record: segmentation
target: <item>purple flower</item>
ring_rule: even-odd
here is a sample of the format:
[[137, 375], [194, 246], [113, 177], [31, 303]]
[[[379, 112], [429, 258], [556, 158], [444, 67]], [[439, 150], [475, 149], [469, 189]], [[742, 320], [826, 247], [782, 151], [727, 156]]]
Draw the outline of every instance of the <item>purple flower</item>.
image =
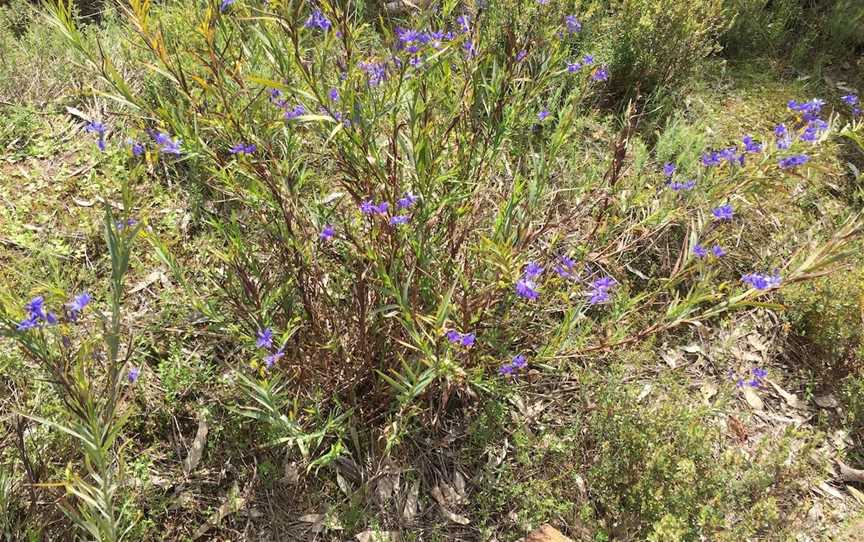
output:
[[587, 54], [583, 56], [582, 62], [583, 66], [589, 66], [594, 64], [594, 56], [590, 54]]
[[499, 373], [504, 376], [511, 375], [515, 372], [517, 372], [527, 366], [527, 361], [525, 356], [520, 354], [515, 356], [510, 363], [506, 364], [499, 368]]
[[463, 43], [463, 48], [464, 56], [468, 59], [474, 58], [477, 54], [476, 45], [471, 41], [467, 41]]
[[91, 133], [95, 133], [100, 136], [105, 134], [107, 128], [101, 122], [95, 121], [90, 121], [85, 127], [85, 131]]
[[133, 226], [139, 222], [133, 218], [129, 218], [124, 221], [116, 221], [115, 225], [118, 231]]
[[663, 170], [664, 176], [668, 178], [673, 176], [677, 169], [675, 164], [671, 163], [665, 163], [663, 167]]
[[298, 104], [291, 110], [285, 110], [284, 115], [285, 120], [292, 120], [298, 118], [306, 113], [305, 106]]
[[37, 316], [31, 315], [24, 320], [19, 323], [16, 328], [19, 331], [26, 331], [33, 328], [37, 327], [39, 324], [39, 320]]
[[374, 210], [377, 214], [381, 214], [382, 215], [387, 213], [389, 209], [389, 203], [385, 201], [377, 205]]
[[758, 153], [762, 151], [762, 145], [759, 143], [754, 141], [750, 135], [745, 135], [743, 138], [744, 148], [745, 152], [750, 153]]
[[706, 167], [719, 166], [721, 163], [721, 157], [719, 153], [715, 151], [710, 151], [702, 154], [701, 160], [703, 165]]
[[372, 200], [365, 200], [360, 205], [360, 209], [363, 214], [369, 215], [373, 214], [376, 210], [376, 206]]
[[525, 367], [527, 363], [526, 359], [524, 355], [516, 355], [512, 360], [511, 364], [515, 370], [521, 369]]
[[675, 192], [689, 191], [693, 189], [696, 184], [695, 180], [691, 180], [684, 182], [670, 181], [667, 185], [669, 188]]
[[457, 24], [462, 32], [465, 33], [470, 32], [470, 17], [467, 15], [461, 15], [456, 18]]
[[788, 149], [791, 144], [791, 139], [788, 132], [787, 127], [782, 123], [779, 124], [774, 127], [774, 132], [776, 140], [776, 147], [779, 149]]
[[141, 156], [145, 151], [145, 146], [141, 143], [130, 139], [126, 141], [130, 145], [133, 156]]
[[753, 288], [759, 290], [765, 290], [771, 288], [777, 287], [781, 284], [782, 280], [778, 272], [775, 271], [774, 275], [769, 275], [756, 273], [752, 273], [742, 276], [742, 281], [744, 282]]
[[722, 257], [726, 255], [726, 252], [720, 245], [716, 244], [712, 247], [711, 251], [714, 256], [718, 258]]
[[853, 94], [849, 94], [841, 97], [841, 100], [845, 103], [850, 106], [854, 106], [858, 104], [859, 100], [858, 96]]
[[594, 81], [602, 82], [608, 80], [609, 75], [606, 67], [603, 66], [594, 71], [591, 77]]
[[727, 203], [716, 208], [712, 210], [712, 215], [718, 220], [732, 220], [733, 216], [733, 209], [731, 205]]
[[799, 155], [794, 155], [783, 158], [778, 161], [778, 164], [781, 169], [788, 169], [797, 167], [803, 165], [809, 161], [809, 157], [804, 154], [797, 154]]
[[760, 368], [753, 368], [752, 371], [754, 378], [761, 380], [767, 377], [768, 372], [764, 369]]
[[562, 278], [572, 278], [575, 265], [575, 261], [563, 254], [559, 259], [558, 264], [554, 267], [554, 271]]
[[544, 109], [543, 109], [539, 112], [537, 116], [539, 121], [543, 122], [542, 121], [549, 117], [550, 113], [545, 107]]
[[227, 8], [231, 6], [235, 1], [236, 0], [222, 0], [220, 7], [220, 12], [225, 12]]
[[815, 142], [821, 133], [827, 130], [828, 124], [822, 119], [817, 118], [810, 121], [804, 131], [798, 138], [803, 141]]
[[476, 335], [472, 333], [463, 334], [455, 330], [449, 330], [445, 335], [449, 342], [463, 346], [467, 348], [472, 347], [475, 343], [476, 339]]
[[337, 88], [331, 88], [328, 92], [328, 96], [330, 100], [334, 102], [338, 102], [340, 98], [340, 96], [339, 92]]
[[523, 276], [528, 279], [535, 279], [539, 277], [542, 273], [543, 269], [540, 265], [533, 261], [529, 261], [524, 271]]
[[270, 354], [266, 355], [263, 359], [265, 365], [267, 369], [272, 368], [284, 355], [284, 351], [282, 347], [278, 350]]
[[707, 251], [701, 244], [697, 244], [693, 246], [692, 251], [697, 258], [705, 258], [707, 255]]
[[526, 58], [528, 54], [527, 50], [522, 49], [518, 52], [515, 58], [516, 62], [518, 63], [525, 59]]
[[576, 33], [581, 31], [582, 27], [580, 22], [575, 15], [567, 15], [565, 18], [565, 24], [569, 33]]
[[567, 71], [570, 73], [575, 73], [579, 71], [582, 67], [581, 63], [577, 61], [577, 62], [567, 64]]
[[257, 334], [256, 346], [259, 348], [271, 349], [273, 345], [273, 330], [270, 328], [265, 328], [258, 331]]
[[322, 31], [327, 31], [331, 28], [331, 23], [322, 12], [320, 9], [314, 9], [304, 24], [305, 28], [315, 29], [316, 28]]
[[403, 225], [409, 223], [410, 217], [406, 215], [395, 215], [390, 218], [389, 224], [394, 226]]
[[613, 278], [606, 276], [595, 280], [591, 285], [591, 290], [587, 293], [590, 295], [589, 304], [594, 305], [608, 302], [610, 298], [609, 292], [617, 283]]
[[517, 295], [527, 300], [535, 300], [539, 298], [539, 293], [537, 290], [537, 285], [534, 280], [524, 277], [517, 281], [515, 288]]
[[404, 196], [397, 201], [397, 208], [401, 210], [402, 209], [406, 209], [412, 207], [419, 199], [419, 197], [408, 191]]
[[744, 156], [738, 154], [738, 151], [736, 147], [729, 147], [719, 151], [719, 157], [724, 160], [728, 163], [732, 164], [736, 162], [743, 165]]
[[160, 147], [161, 152], [168, 154], [180, 155], [182, 152], [180, 147], [181, 143], [181, 139], [174, 140], [167, 134], [159, 132], [155, 134], [154, 139], [155, 141]]
[[138, 379], [140, 375], [140, 369], [136, 367], [130, 367], [127, 373], [127, 380], [130, 384], [134, 384]]
[[92, 300], [92, 296], [87, 292], [82, 292], [82, 293], [74, 297], [72, 303], [69, 304], [70, 319], [74, 321], [76, 320], [78, 316]]
[[357, 64], [361, 70], [367, 75], [369, 85], [374, 87], [380, 85], [387, 77], [387, 67], [385, 63], [371, 62], [361, 62]]
[[327, 224], [323, 228], [319, 236], [322, 241], [328, 241], [333, 238], [335, 234], [335, 230], [332, 225]]
[[251, 154], [255, 152], [257, 148], [255, 144], [249, 144], [239, 143], [228, 150], [232, 154]]
[[85, 126], [85, 131], [97, 134], [97, 146], [99, 150], [104, 152], [106, 145], [104, 137], [105, 136], [106, 128], [101, 122], [95, 121], [91, 121]]

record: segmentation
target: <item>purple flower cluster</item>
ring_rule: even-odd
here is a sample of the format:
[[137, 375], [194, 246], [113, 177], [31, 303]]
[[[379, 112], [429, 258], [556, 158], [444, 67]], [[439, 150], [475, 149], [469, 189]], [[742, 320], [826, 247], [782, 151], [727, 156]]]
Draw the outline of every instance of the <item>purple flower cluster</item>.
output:
[[378, 86], [387, 79], [387, 64], [383, 62], [359, 62], [357, 67], [366, 74], [368, 83], [370, 86], [374, 87]]
[[274, 334], [272, 329], [268, 327], [260, 330], [257, 332], [256, 345], [259, 348], [267, 350], [268, 352], [263, 359], [266, 368], [271, 369], [284, 355], [284, 345], [278, 349], [274, 350]]
[[[698, 258], [702, 259], [708, 256], [708, 250], [704, 246], [700, 244], [696, 244], [692, 249], [693, 254]], [[716, 244], [712, 246], [710, 253], [716, 258], [720, 258], [726, 255], [726, 252], [720, 245]]]
[[[25, 311], [28, 316], [17, 325], [17, 330], [21, 331], [25, 331], [46, 325], [54, 325], [58, 323], [58, 318], [56, 314], [46, 309], [43, 296], [37, 296], [25, 305]], [[68, 304], [66, 313], [69, 321], [75, 322], [92, 300], [92, 296], [88, 292], [83, 292], [74, 297], [72, 301]]]
[[539, 293], [537, 284], [537, 280], [544, 270], [540, 265], [535, 262], [529, 262], [520, 278], [516, 283], [515, 288], [517, 295], [527, 300], [532, 301], [539, 298]]
[[234, 0], [222, 0], [220, 7], [220, 12], [224, 12], [236, 1]]
[[449, 330], [445, 335], [449, 342], [468, 348], [472, 347], [475, 344], [476, 336], [474, 333], [461, 333], [455, 330]]
[[702, 164], [706, 167], [711, 167], [720, 166], [724, 161], [731, 165], [744, 165], [745, 158], [745, 154], [740, 152], [737, 146], [732, 146], [716, 151], [708, 151], [704, 153], [701, 158]]
[[568, 279], [574, 277], [575, 261], [565, 255], [562, 255], [553, 269], [561, 278]]
[[323, 241], [329, 241], [334, 237], [335, 233], [335, 229], [332, 225], [328, 224], [323, 227], [323, 228], [318, 237]]
[[774, 127], [774, 133], [776, 141], [775, 145], [779, 149], [784, 150], [790, 147], [792, 142], [791, 137], [787, 128], [783, 122]]
[[85, 126], [85, 131], [97, 134], [97, 146], [99, 150], [104, 152], [106, 148], [105, 135], [106, 131], [106, 127], [101, 122], [95, 121], [91, 121]]
[[139, 378], [140, 374], [140, 369], [136, 367], [130, 367], [127, 373], [127, 381], [131, 384], [136, 383]]
[[828, 125], [824, 120], [817, 118], [809, 121], [806, 127], [799, 137], [801, 141], [813, 142], [815, 143], [820, 135], [828, 129]]
[[744, 153], [758, 153], [762, 151], [762, 145], [754, 140], [750, 135], [745, 135], [742, 140], [744, 147]]
[[504, 365], [499, 369], [499, 373], [504, 376], [512, 375], [527, 366], [527, 361], [525, 356], [520, 354], [515, 356], [510, 363]]
[[817, 119], [821, 109], [825, 104], [824, 100], [817, 98], [811, 100], [806, 102], [798, 102], [795, 100], [789, 100], [787, 107], [791, 110], [799, 113], [804, 121], [807, 122]]
[[257, 148], [255, 144], [250, 144], [238, 143], [230, 148], [229, 151], [232, 154], [251, 154], [255, 152]]
[[[766, 369], [755, 367], [750, 372], [751, 377], [746, 376], [738, 377], [736, 381], [736, 387], [741, 388], [748, 386], [754, 388], [761, 387], [768, 373]], [[730, 370], [729, 376], [734, 379], [737, 376]], [[749, 378], [749, 380], [745, 379]]]
[[717, 220], [726, 221], [731, 221], [734, 215], [734, 211], [731, 205], [727, 203], [716, 208], [712, 209], [712, 214]]
[[859, 106], [859, 97], [854, 94], [849, 94], [841, 97], [841, 100], [852, 109], [852, 115], [858, 117], [861, 113], [861, 109]]
[[663, 173], [665, 177], [670, 178], [674, 175], [677, 169], [676, 165], [673, 163], [665, 163], [663, 167]]
[[152, 135], [153, 138], [157, 145], [159, 145], [161, 153], [178, 155], [182, 154], [181, 145], [182, 141], [179, 139], [173, 140], [167, 133], [157, 132]]
[[52, 312], [46, 310], [43, 296], [37, 296], [24, 306], [27, 317], [16, 326], [19, 331], [24, 331], [45, 325], [52, 325], [57, 324], [58, 320], [56, 315]]
[[329, 30], [331, 26], [331, 22], [327, 18], [320, 9], [315, 9], [306, 20], [304, 24], [305, 28], [310, 29], [317, 29], [325, 32]]
[[796, 154], [798, 155], [793, 155], [783, 158], [778, 161], [778, 164], [781, 169], [789, 169], [797, 167], [803, 165], [809, 161], [809, 157], [805, 154]]
[[589, 304], [594, 305], [608, 302], [610, 298], [610, 290], [618, 284], [613, 278], [606, 276], [597, 279], [591, 283], [591, 288], [587, 294], [589, 297]]
[[747, 274], [742, 277], [742, 281], [751, 287], [757, 290], [764, 290], [779, 287], [782, 281], [782, 279], [778, 271], [775, 271], [773, 275], [754, 273]]
[[565, 18], [565, 24], [569, 33], [577, 33], [581, 31], [582, 27], [580, 22], [575, 15], [567, 15]]
[[683, 192], [692, 190], [696, 185], [696, 180], [689, 180], [684, 182], [674, 181], [670, 181], [666, 184], [672, 191], [677, 192]]

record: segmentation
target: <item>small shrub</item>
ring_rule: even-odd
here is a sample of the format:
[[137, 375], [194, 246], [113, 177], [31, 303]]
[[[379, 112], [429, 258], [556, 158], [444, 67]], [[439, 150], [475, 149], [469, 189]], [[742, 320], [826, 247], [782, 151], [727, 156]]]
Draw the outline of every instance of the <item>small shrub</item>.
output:
[[684, 2], [677, 0], [622, 0], [610, 2], [608, 15], [602, 20], [598, 34], [602, 46], [609, 57], [614, 86], [628, 93], [637, 85], [644, 95], [659, 89], [667, 90], [676, 85], [700, 68], [706, 60], [720, 50], [718, 38], [729, 22], [722, 0], [697, 0]]

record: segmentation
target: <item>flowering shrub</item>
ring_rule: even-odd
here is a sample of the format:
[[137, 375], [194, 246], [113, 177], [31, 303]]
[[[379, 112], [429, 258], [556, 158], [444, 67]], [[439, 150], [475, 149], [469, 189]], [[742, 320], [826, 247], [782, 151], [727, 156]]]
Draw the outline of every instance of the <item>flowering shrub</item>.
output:
[[[414, 413], [413, 401], [442, 382], [463, 383], [469, 375], [518, 374], [526, 358], [546, 364], [612, 348], [747, 305], [767, 291], [823, 273], [858, 230], [855, 220], [845, 224], [833, 239], [764, 268], [723, 247], [727, 231], [747, 221], [748, 197], [793, 175], [806, 175], [812, 152], [832, 127], [819, 117], [824, 101], [791, 102], [775, 133], [748, 133], [737, 143], [703, 151], [701, 164], [676, 164], [673, 156], [650, 172], [655, 187], [645, 191], [629, 162], [641, 113], [631, 108], [609, 154], [592, 145], [577, 146], [587, 135], [579, 119], [604, 92], [617, 63], [581, 39], [591, 21], [544, 4], [521, 4], [517, 17], [504, 6], [478, 13], [443, 10], [375, 34], [354, 11], [328, 3], [254, 8], [240, 3], [206, 7], [194, 15], [201, 39], [173, 44], [151, 20], [147, 3], [132, 1], [130, 17], [167, 93], [135, 92], [97, 49], [88, 48], [62, 4], [54, 14], [55, 23], [140, 120], [124, 137], [136, 143], [129, 160], [180, 168], [188, 163], [207, 172], [201, 181], [213, 200], [212, 220], [225, 242], [219, 255], [225, 270], [208, 298], [187, 292], [214, 328], [229, 330], [246, 345], [258, 378], [289, 377], [294, 389], [365, 390], [399, 398], [397, 413]], [[649, 12], [698, 37], [689, 24], [706, 17], [708, 34], [716, 29], [717, 6], [679, 7], [663, 14], [653, 3]], [[632, 61], [657, 73], [677, 72], [685, 50], [678, 48], [648, 61], [640, 56]], [[626, 261], [635, 253], [663, 262], [650, 277], [629, 271]], [[119, 142], [106, 124], [91, 122], [100, 147]], [[160, 252], [182, 280], [182, 274], [160, 244]], [[649, 308], [665, 307], [658, 317], [646, 318]], [[687, 232], [682, 246], [672, 232]], [[736, 257], [735, 268], [721, 262]]]

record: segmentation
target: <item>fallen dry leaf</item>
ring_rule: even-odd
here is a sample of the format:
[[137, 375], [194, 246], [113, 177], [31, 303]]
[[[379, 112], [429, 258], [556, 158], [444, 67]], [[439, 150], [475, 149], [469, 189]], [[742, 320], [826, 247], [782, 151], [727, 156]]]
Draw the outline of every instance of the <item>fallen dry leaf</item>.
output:
[[569, 537], [564, 536], [561, 532], [549, 525], [545, 524], [530, 533], [525, 537], [519, 540], [519, 542], [574, 542]]
[[805, 408], [805, 406], [797, 397], [797, 395], [787, 392], [774, 382], [772, 380], [768, 380], [768, 381], [779, 395], [784, 399], [789, 406], [793, 408], [800, 409]]
[[749, 406], [755, 410], [764, 410], [764, 404], [761, 398], [758, 396], [753, 388], [749, 386], [743, 387], [743, 394], [745, 399]]
[[819, 407], [828, 409], [831, 408], [836, 408], [839, 406], [839, 402], [833, 394], [825, 394], [827, 395], [818, 396], [814, 397], [814, 401]]
[[717, 385], [711, 382], [706, 382], [701, 386], [700, 390], [704, 401], [707, 403], [717, 394], [718, 390]]
[[400, 533], [396, 531], [370, 531], [372, 530], [359, 533], [355, 536], [358, 542], [397, 542], [400, 538]]
[[184, 463], [184, 472], [187, 476], [197, 467], [201, 460], [208, 432], [208, 425], [206, 421], [206, 417], [204, 413], [199, 413], [199, 422], [197, 432]]
[[231, 488], [226, 500], [209, 518], [207, 522], [199, 527], [193, 535], [192, 540], [197, 540], [203, 536], [213, 527], [218, 526], [225, 517], [232, 513], [235, 513], [242, 509], [246, 502], [245, 498], [239, 496], [239, 491], [236, 485]]
[[420, 483], [419, 480], [415, 480], [412, 484], [406, 496], [404, 505], [402, 511], [402, 521], [406, 523], [411, 521], [415, 518], [418, 511], [418, 503]]
[[438, 504], [441, 512], [443, 516], [452, 522], [463, 525], [467, 525], [471, 522], [467, 517], [454, 513], [447, 508], [447, 502], [441, 489], [438, 485], [432, 488], [431, 493], [433, 497]]

